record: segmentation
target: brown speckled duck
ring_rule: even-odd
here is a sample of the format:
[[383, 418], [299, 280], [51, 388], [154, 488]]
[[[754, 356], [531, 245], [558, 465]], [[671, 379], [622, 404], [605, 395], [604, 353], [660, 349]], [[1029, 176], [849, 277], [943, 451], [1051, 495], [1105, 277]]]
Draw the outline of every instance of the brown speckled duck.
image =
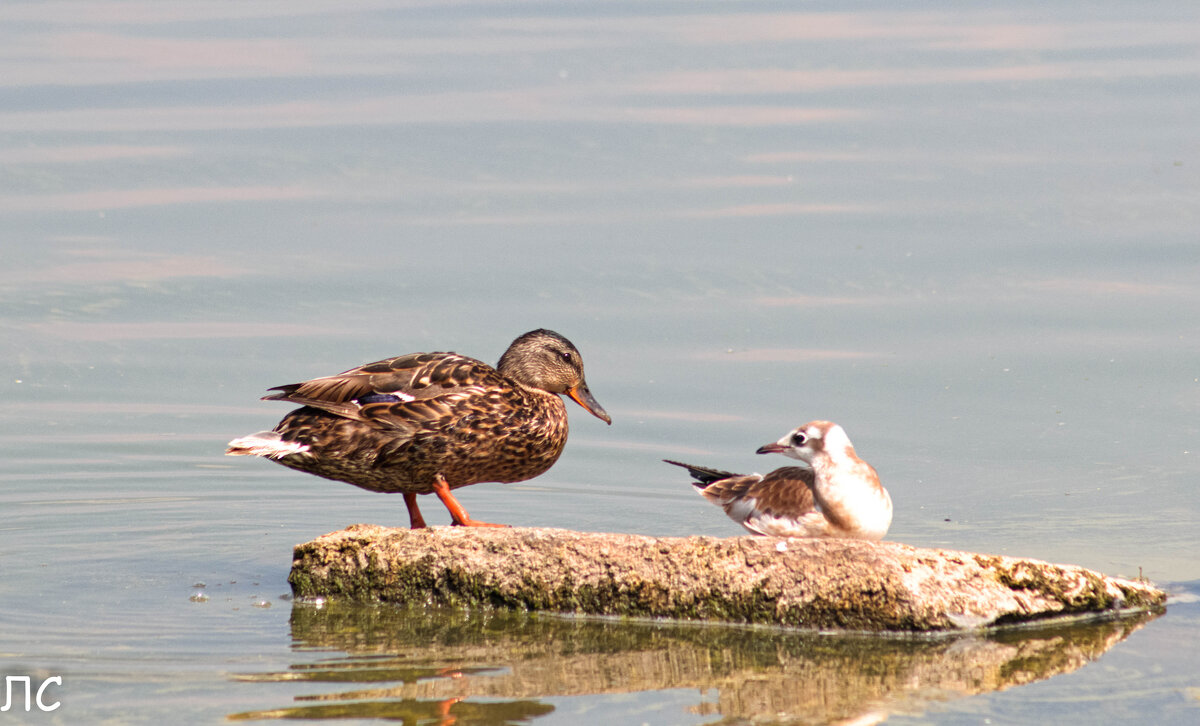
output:
[[434, 492], [448, 509], [455, 526], [501, 526], [472, 520], [450, 490], [479, 482], [516, 482], [536, 477], [549, 469], [561, 454], [568, 436], [567, 410], [560, 395], [564, 393], [595, 416], [611, 425], [611, 418], [591, 394], [586, 383], [580, 353], [570, 341], [551, 330], [537, 329], [515, 339], [494, 368], [476, 359], [448, 352], [414, 353], [368, 364], [335, 375], [269, 389], [280, 392], [262, 397], [303, 405], [285, 416], [274, 429], [231, 440], [226, 454], [262, 456], [292, 468], [375, 491], [403, 493], [413, 529], [426, 527], [415, 496]]

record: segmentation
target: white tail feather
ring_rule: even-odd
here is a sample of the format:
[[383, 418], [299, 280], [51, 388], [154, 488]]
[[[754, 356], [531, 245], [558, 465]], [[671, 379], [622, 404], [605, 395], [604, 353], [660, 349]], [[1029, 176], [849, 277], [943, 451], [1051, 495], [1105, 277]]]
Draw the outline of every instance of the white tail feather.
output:
[[309, 449], [307, 445], [294, 441], [285, 441], [280, 438], [279, 434], [273, 431], [264, 431], [238, 438], [229, 442], [226, 455], [260, 456], [272, 459], [278, 459], [291, 454], [303, 453]]

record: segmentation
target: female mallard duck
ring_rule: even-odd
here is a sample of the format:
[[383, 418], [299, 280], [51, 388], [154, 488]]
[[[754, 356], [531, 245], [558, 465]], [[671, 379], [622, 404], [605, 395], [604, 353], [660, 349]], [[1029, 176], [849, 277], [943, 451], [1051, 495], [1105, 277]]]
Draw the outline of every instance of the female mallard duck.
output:
[[873, 468], [859, 457], [841, 426], [829, 421], [812, 421], [791, 431], [778, 441], [761, 446], [756, 453], [779, 453], [803, 462], [804, 466], [779, 468], [765, 475], [743, 475], [665, 460], [669, 463], [686, 468], [694, 479], [693, 485], [703, 497], [723, 508], [727, 515], [752, 533], [780, 537], [836, 537], [879, 540], [887, 533], [892, 517], [892, 502]]
[[335, 375], [269, 389], [280, 392], [262, 397], [304, 405], [285, 416], [274, 429], [231, 440], [226, 454], [263, 456], [294, 469], [345, 482], [376, 492], [402, 492], [413, 529], [425, 527], [415, 496], [434, 492], [448, 509], [456, 526], [497, 526], [471, 519], [450, 490], [479, 482], [515, 482], [533, 478], [548, 470], [561, 454], [568, 436], [567, 412], [560, 394], [564, 393], [595, 416], [611, 425], [611, 418], [592, 396], [586, 384], [581, 356], [572, 343], [552, 330], [538, 329], [516, 338], [494, 368], [474, 359], [449, 352], [415, 353], [375, 362]]

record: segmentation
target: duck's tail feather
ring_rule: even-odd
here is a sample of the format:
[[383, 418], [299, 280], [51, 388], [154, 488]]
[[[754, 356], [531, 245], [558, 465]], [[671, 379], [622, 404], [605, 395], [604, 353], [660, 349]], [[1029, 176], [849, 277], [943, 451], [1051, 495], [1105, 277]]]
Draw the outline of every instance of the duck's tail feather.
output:
[[235, 439], [229, 442], [225, 455], [244, 456], [260, 456], [272, 459], [279, 459], [285, 456], [305, 452], [310, 448], [306, 445], [296, 441], [285, 441], [277, 431], [262, 431]]

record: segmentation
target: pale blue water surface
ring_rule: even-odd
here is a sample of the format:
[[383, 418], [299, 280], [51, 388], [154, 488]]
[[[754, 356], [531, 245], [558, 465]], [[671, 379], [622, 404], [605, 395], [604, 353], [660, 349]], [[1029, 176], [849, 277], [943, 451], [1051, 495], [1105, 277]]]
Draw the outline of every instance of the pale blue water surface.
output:
[[[407, 723], [664, 724], [780, 722], [1195, 724], [1200, 716], [1200, 230], [1200, 4], [1122, 2], [893, 5], [889, 3], [532, 2], [5, 0], [0, 22], [0, 672], [63, 679], [54, 713], [0, 712], [0, 722], [81, 723], [219, 722], [236, 718], [407, 719]], [[405, 525], [403, 501], [221, 453], [229, 438], [270, 427], [288, 408], [256, 400], [266, 389], [409, 351], [450, 349], [494, 362], [513, 337], [536, 326], [558, 329], [584, 352], [591, 389], [615, 420], [611, 429], [572, 405], [572, 439], [557, 466], [533, 482], [461, 489], [462, 503], [481, 520], [674, 536], [742, 534], [659, 459], [667, 456], [740, 471], [776, 466], [752, 452], [808, 419], [836, 419], [881, 473], [897, 505], [889, 540], [1066, 562], [1156, 581], [1176, 596], [1163, 618], [1081, 639], [1105, 644], [1050, 675], [976, 688], [908, 675], [874, 694], [808, 710], [796, 662], [831, 664], [833, 690], [886, 661], [900, 674], [923, 672], [926, 645], [874, 655], [870, 641], [741, 638], [640, 624], [568, 625], [510, 619], [319, 609], [285, 600], [292, 545], [355, 522]], [[526, 681], [512, 653], [539, 646], [540, 675]], [[732, 696], [754, 679], [779, 684], [771, 697]], [[663, 675], [648, 674], [660, 654], [681, 653]], [[462, 643], [507, 643], [478, 653]], [[430, 523], [447, 519], [430, 500]]]

